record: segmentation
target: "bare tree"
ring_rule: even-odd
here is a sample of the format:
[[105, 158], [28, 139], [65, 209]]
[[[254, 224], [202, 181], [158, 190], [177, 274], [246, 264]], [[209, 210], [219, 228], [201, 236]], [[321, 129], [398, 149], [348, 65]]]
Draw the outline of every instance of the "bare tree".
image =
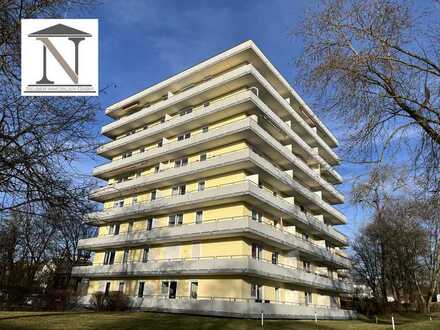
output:
[[431, 311], [431, 304], [433, 296], [437, 291], [440, 278], [440, 198], [437, 194], [433, 196], [429, 196], [421, 199], [419, 198], [415, 204], [417, 219], [422, 226], [425, 232], [427, 243], [425, 253], [418, 259], [419, 266], [414, 273], [414, 279], [421, 302], [428, 313]]
[[[77, 195], [69, 195], [69, 189], [65, 189], [66, 178], [70, 178], [75, 174], [71, 165], [80, 156], [96, 147], [96, 133], [93, 125], [96, 112], [99, 108], [97, 98], [77, 97], [21, 97], [20, 92], [20, 19], [41, 17], [46, 18], [59, 17], [67, 9], [73, 6], [85, 4], [87, 2], [60, 0], [31, 0], [27, 1], [8, 0], [0, 2], [0, 167], [0, 217], [9, 217], [13, 212], [50, 210], [53, 206], [67, 205], [59, 200], [72, 198]], [[39, 207], [26, 207], [35, 202]]]
[[74, 9], [78, 12], [93, 4], [93, 1], [79, 0], [2, 0], [0, 4], [0, 280], [1, 290], [10, 293], [15, 290], [19, 294], [31, 291], [38, 282], [43, 269], [48, 269], [53, 273], [61, 266], [66, 267], [67, 271], [78, 258], [77, 242], [84, 229], [83, 218], [94, 206], [87, 200], [87, 191], [95, 185], [75, 169], [75, 163], [94, 149], [97, 145], [95, 123], [95, 115], [100, 106], [96, 97], [22, 97], [20, 91], [20, 60], [21, 20], [28, 18], [62, 18], [69, 10]]
[[305, 88], [315, 93], [322, 110], [347, 123], [348, 150], [355, 161], [382, 161], [385, 155], [393, 154], [403, 156], [396, 151], [406, 150], [414, 169], [423, 171], [432, 190], [438, 190], [440, 155], [440, 17], [439, 4], [435, 3], [388, 0], [323, 0], [307, 17], [295, 34], [304, 39], [304, 51], [298, 61], [299, 79]]

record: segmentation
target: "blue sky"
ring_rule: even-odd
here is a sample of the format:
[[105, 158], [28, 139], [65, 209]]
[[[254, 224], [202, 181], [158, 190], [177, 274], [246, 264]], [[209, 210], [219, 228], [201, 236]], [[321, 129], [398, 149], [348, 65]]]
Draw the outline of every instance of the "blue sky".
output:
[[[112, 120], [104, 115], [104, 108], [211, 56], [251, 38], [263, 52], [307, 102], [307, 93], [298, 88], [298, 84], [294, 79], [295, 67], [294, 60], [301, 53], [302, 42], [291, 35], [314, 1], [264, 0], [226, 1], [144, 1], [138, 0], [108, 1], [81, 14], [82, 18], [98, 18], [100, 38], [100, 87], [108, 87], [99, 97], [102, 107], [95, 130]], [[363, 213], [347, 203], [338, 208], [347, 215], [349, 225], [338, 228], [352, 237], [362, 220]], [[347, 202], [352, 177], [359, 174], [359, 169], [346, 164], [337, 168], [347, 181], [338, 188], [345, 193]], [[96, 165], [103, 163], [104, 159], [97, 158], [93, 160], [83, 160], [79, 167], [82, 172], [89, 174]], [[344, 123], [323, 120], [341, 141], [343, 137], [341, 128]], [[74, 12], [66, 12], [66, 18], [78, 18], [78, 14]]]

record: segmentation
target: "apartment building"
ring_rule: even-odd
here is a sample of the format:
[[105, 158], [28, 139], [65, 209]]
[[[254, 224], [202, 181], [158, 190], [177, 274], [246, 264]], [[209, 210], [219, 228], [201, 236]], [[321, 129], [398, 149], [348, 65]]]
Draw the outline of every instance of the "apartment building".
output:
[[351, 286], [340, 276], [351, 265], [343, 250], [348, 239], [334, 227], [346, 223], [346, 217], [332, 205], [344, 203], [344, 196], [334, 187], [343, 180], [334, 168], [341, 161], [333, 150], [338, 144], [336, 138], [316, 116], [252, 41], [247, 41], [121, 101], [107, 108], [106, 114], [115, 120], [102, 128], [102, 133], [111, 140], [97, 149], [97, 154], [108, 159], [107, 163], [95, 168], [92, 175], [106, 181], [106, 185], [92, 192], [91, 199], [103, 203], [103, 210], [89, 215], [90, 224], [97, 226], [97, 235], [80, 240], [79, 249], [94, 251], [91, 265], [74, 267], [73, 272], [85, 304], [94, 292], [122, 291], [129, 296], [133, 307], [152, 310], [246, 317], [260, 316], [286, 318], [326, 318], [341, 319], [353, 317], [353, 312], [340, 308], [340, 296], [351, 291]]

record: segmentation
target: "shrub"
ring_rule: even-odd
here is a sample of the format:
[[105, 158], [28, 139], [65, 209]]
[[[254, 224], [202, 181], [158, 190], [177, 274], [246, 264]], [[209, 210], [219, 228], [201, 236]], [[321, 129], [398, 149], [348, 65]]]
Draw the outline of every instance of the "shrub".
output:
[[104, 292], [100, 291], [96, 291], [98, 292], [93, 293], [90, 299], [90, 302], [93, 307], [95, 310], [96, 311], [101, 311], [105, 310], [105, 300], [106, 296], [105, 296]]
[[96, 312], [97, 311], [123, 311], [129, 309], [130, 303], [130, 298], [126, 295], [119, 291], [111, 291], [107, 296], [103, 291], [99, 291], [92, 294], [91, 301], [90, 301]]

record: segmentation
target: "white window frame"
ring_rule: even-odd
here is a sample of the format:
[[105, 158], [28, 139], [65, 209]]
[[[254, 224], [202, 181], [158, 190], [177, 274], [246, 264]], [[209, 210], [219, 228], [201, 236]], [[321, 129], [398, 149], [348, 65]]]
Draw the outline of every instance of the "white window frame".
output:
[[[195, 300], [199, 299], [198, 298], [198, 293], [199, 281], [197, 280], [189, 280], [189, 295], [190, 299]], [[192, 296], [192, 285], [193, 283], [197, 283], [197, 287], [196, 296], [194, 299]]]
[[[204, 214], [203, 210], [197, 210], [196, 213], [195, 222], [196, 224], [200, 224], [203, 223], [203, 214]], [[200, 217], [199, 215], [200, 213]]]

